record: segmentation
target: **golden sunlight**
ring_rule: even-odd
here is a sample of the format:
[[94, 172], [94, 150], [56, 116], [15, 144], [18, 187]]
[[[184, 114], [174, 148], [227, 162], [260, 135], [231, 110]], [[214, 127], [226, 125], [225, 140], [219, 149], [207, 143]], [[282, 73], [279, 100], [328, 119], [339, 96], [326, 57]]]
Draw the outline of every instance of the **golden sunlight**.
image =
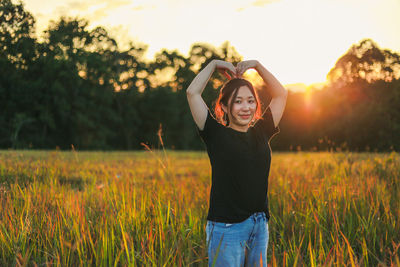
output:
[[304, 98], [305, 108], [308, 110], [310, 110], [312, 106], [312, 100], [313, 88], [310, 86], [308, 86], [305, 91], [304, 94]]
[[253, 84], [253, 86], [257, 87], [262, 85], [263, 83], [263, 81], [259, 74], [258, 74], [256, 70], [253, 69], [249, 69], [244, 73], [243, 78], [248, 80], [249, 81]]

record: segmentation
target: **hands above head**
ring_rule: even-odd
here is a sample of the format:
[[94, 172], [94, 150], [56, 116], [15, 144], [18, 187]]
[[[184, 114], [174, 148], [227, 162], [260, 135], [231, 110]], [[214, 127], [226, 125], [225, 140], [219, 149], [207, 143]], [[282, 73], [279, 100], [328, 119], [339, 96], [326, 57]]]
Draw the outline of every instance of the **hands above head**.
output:
[[256, 68], [259, 63], [257, 60], [246, 60], [248, 61], [243, 61], [238, 63], [236, 67], [236, 74], [238, 78], [242, 77], [242, 76], [248, 69], [252, 68]]
[[[244, 73], [249, 69], [252, 68], [256, 68], [259, 63], [257, 60], [250, 60], [239, 62], [236, 67], [232, 64], [232, 63], [221, 60], [214, 60], [215, 68], [229, 79], [236, 78], [241, 78]], [[230, 76], [227, 71], [228, 71], [232, 74]]]
[[[214, 60], [215, 68], [221, 73], [229, 79], [236, 76], [236, 69], [232, 63], [221, 60]], [[229, 75], [227, 71], [230, 71], [231, 75]]]

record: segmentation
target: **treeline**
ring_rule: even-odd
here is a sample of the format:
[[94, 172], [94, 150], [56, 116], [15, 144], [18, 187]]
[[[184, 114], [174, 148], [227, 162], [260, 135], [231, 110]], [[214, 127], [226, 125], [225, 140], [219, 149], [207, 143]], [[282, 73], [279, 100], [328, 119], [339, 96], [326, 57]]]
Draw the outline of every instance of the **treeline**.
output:
[[[79, 18], [63, 18], [51, 23], [39, 40], [34, 31], [35, 19], [24, 7], [22, 3], [15, 4], [9, 0], [3, 0], [0, 4], [0, 104], [0, 148], [29, 149], [66, 149], [95, 150], [143, 150], [145, 145], [160, 149], [160, 135], [165, 148], [180, 150], [191, 150], [204, 149], [195, 127], [186, 98], [186, 89], [198, 72], [213, 59], [227, 60], [235, 64], [242, 60], [242, 56], [227, 42], [218, 47], [203, 43], [193, 44], [188, 55], [184, 56], [177, 51], [162, 50], [156, 54], [152, 61], [147, 61], [144, 56], [148, 47], [144, 44], [132, 43], [123, 50], [104, 28], [100, 27], [90, 30], [87, 21]], [[329, 83], [320, 90], [315, 89], [304, 93], [290, 93], [285, 112], [280, 124], [281, 132], [272, 142], [273, 150], [315, 150], [338, 149], [362, 151], [367, 150], [387, 151], [400, 149], [400, 107], [399, 54], [381, 49], [369, 38], [353, 46], [337, 62], [328, 75]], [[213, 107], [219, 89], [226, 79], [223, 75], [215, 72], [202, 95], [209, 107]], [[262, 85], [258, 90], [265, 106], [271, 100]]]

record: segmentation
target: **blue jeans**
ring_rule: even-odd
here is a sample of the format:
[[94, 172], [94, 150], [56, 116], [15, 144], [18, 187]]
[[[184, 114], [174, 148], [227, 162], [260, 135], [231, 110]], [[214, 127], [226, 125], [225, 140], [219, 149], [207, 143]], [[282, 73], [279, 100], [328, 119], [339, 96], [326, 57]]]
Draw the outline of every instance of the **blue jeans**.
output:
[[268, 221], [264, 212], [256, 212], [244, 221], [239, 223], [226, 223], [211, 221], [207, 221], [206, 229], [208, 252], [208, 260], [209, 266], [222, 266], [226, 267], [235, 266], [267, 266], [267, 249], [269, 236], [268, 227]]

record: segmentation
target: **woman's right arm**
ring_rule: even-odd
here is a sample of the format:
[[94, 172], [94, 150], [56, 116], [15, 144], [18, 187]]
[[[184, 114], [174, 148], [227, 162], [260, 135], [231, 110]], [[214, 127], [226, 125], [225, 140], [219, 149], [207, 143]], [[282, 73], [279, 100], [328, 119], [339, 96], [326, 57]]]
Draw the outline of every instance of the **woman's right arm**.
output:
[[198, 73], [189, 86], [186, 91], [187, 93], [187, 97], [190, 109], [194, 120], [200, 130], [203, 130], [207, 116], [208, 108], [203, 99], [201, 95], [215, 69], [229, 70], [234, 74], [236, 74], [236, 70], [232, 63], [219, 60], [212, 60], [202, 71]]

